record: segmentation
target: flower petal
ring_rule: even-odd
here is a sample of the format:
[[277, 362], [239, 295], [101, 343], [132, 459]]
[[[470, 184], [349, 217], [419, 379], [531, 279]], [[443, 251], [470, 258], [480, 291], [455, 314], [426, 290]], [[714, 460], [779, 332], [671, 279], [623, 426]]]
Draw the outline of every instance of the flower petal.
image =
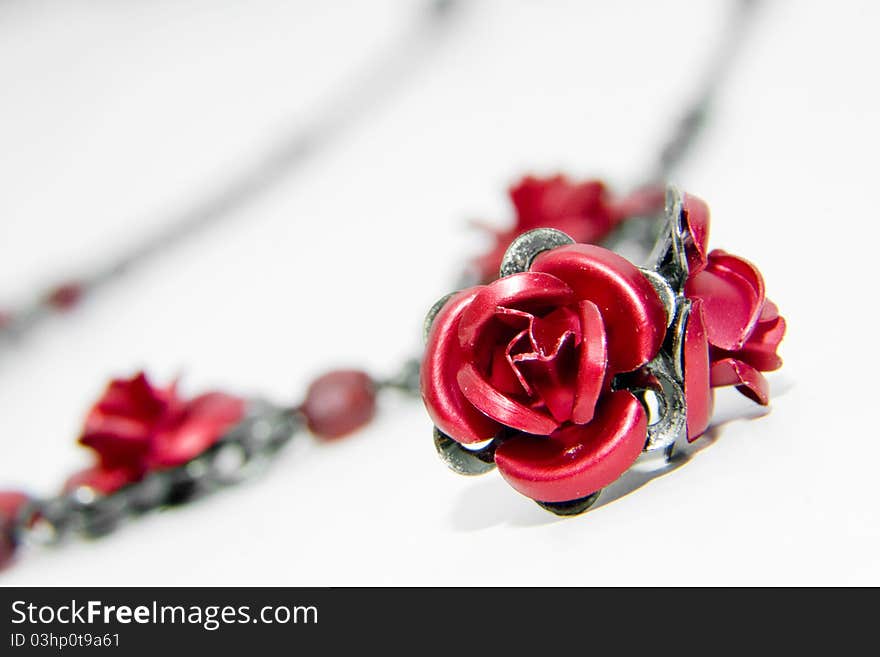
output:
[[776, 319], [779, 315], [779, 310], [775, 303], [769, 299], [766, 298], [760, 314], [759, 322], [764, 322]]
[[596, 404], [602, 390], [607, 362], [607, 351], [606, 332], [599, 308], [591, 301], [582, 301], [578, 307], [581, 316], [582, 334], [582, 342], [580, 347], [574, 404], [572, 412], [572, 421], [576, 424], [585, 424], [593, 418]]
[[555, 358], [563, 343], [569, 336], [573, 337], [575, 346], [580, 343], [581, 335], [581, 322], [577, 313], [567, 307], [560, 307], [543, 317], [534, 317], [531, 322], [530, 333], [535, 352], [542, 358], [551, 359]]
[[97, 409], [93, 409], [87, 418], [85, 429], [79, 438], [79, 443], [95, 451], [98, 455], [101, 465], [106, 468], [114, 468], [133, 465], [139, 462], [148, 452], [152, 435], [152, 427], [135, 418], [105, 416]]
[[97, 452], [102, 467], [108, 469], [141, 467], [140, 462], [148, 452], [152, 436], [158, 425], [172, 423], [179, 413], [180, 403], [177, 397], [174, 385], [162, 389], [152, 386], [144, 373], [140, 372], [129, 379], [117, 379], [110, 382], [101, 397], [90, 410], [86, 418], [79, 442]]
[[87, 415], [82, 435], [80, 439], [81, 444], [97, 449], [96, 442], [106, 438], [114, 439], [124, 443], [134, 444], [138, 442], [147, 442], [154, 427], [154, 419], [146, 420], [135, 416], [130, 417], [118, 415], [108, 415], [98, 408], [93, 408]]
[[460, 443], [473, 443], [490, 439], [501, 429], [500, 425], [476, 409], [462, 394], [457, 381], [457, 374], [465, 361], [459, 342], [459, 326], [462, 313], [482, 288], [476, 287], [461, 292], [449, 299], [437, 315], [429, 334], [421, 370], [421, 393], [428, 412], [434, 423], [442, 432]]
[[745, 363], [734, 358], [726, 358], [711, 364], [711, 386], [716, 387], [736, 385], [739, 392], [761, 405], [767, 405], [769, 401], [769, 386], [765, 377], [757, 370]]
[[218, 440], [223, 434], [243, 417], [245, 410], [245, 402], [240, 398], [218, 392], [202, 394], [188, 403], [181, 421], [157, 433], [153, 438], [148, 466], [152, 468], [173, 467], [184, 463], [200, 455]]
[[687, 409], [687, 438], [689, 442], [696, 440], [708, 428], [713, 408], [713, 395], [710, 385], [710, 372], [709, 349], [702, 313], [702, 301], [698, 300], [692, 302], [685, 331], [684, 352], [684, 391]]
[[520, 342], [527, 342], [526, 331], [522, 331], [507, 345], [500, 344], [493, 348], [491, 366], [489, 372], [489, 380], [491, 384], [502, 392], [509, 395], [530, 394], [531, 390], [519, 371], [513, 365], [510, 358], [510, 352], [514, 345]]
[[530, 271], [550, 274], [565, 282], [575, 293], [577, 299], [591, 301], [599, 308], [607, 335], [608, 357], [608, 369], [611, 374], [633, 370], [652, 359], [659, 349], [665, 335], [666, 315], [663, 305], [654, 289], [636, 266], [614, 252], [594, 245], [576, 244], [557, 248], [538, 255]]
[[534, 436], [518, 435], [500, 444], [495, 452], [495, 462], [503, 477], [519, 492], [535, 500], [546, 502], [562, 502], [581, 498], [591, 494], [610, 484], [632, 465], [643, 449], [647, 435], [647, 415], [638, 400], [629, 391], [621, 390], [605, 395], [598, 405], [594, 420], [586, 425], [567, 425], [546, 438]]
[[526, 433], [542, 435], [551, 434], [559, 425], [550, 417], [523, 404], [501, 393], [485, 380], [471, 363], [465, 363], [458, 372], [457, 379], [459, 388], [466, 399], [476, 408], [489, 417], [506, 426]]
[[243, 417], [245, 410], [245, 401], [239, 397], [220, 392], [208, 392], [194, 398], [187, 404], [186, 411], [187, 420], [209, 420], [219, 426], [226, 426], [236, 423]]
[[709, 233], [709, 210], [707, 205], [702, 199], [685, 193], [682, 203], [684, 219], [688, 234], [688, 239], [685, 248], [689, 272], [691, 276], [705, 268], [707, 261], [707, 253]]
[[551, 275], [523, 272], [502, 278], [486, 286], [477, 288], [472, 300], [463, 311], [459, 327], [459, 336], [461, 347], [468, 353], [473, 353], [487, 325], [501, 309], [510, 309], [518, 311], [532, 312], [538, 309], [567, 305], [574, 301], [574, 292], [564, 283]]
[[166, 389], [155, 388], [149, 381], [144, 372], [139, 372], [130, 379], [117, 379], [110, 382], [95, 407], [105, 414], [111, 415], [134, 416], [149, 421], [161, 416], [165, 411], [168, 405], [176, 399], [176, 394], [173, 385]]
[[704, 270], [689, 278], [685, 287], [685, 293], [690, 298], [703, 300], [703, 313], [709, 344], [722, 349], [732, 351], [742, 348], [755, 326], [764, 307], [765, 296], [763, 279], [759, 271], [748, 261], [715, 249], [709, 254], [708, 263]]
[[759, 371], [773, 371], [780, 368], [782, 364], [782, 360], [776, 353], [779, 345], [785, 334], [786, 326], [785, 319], [778, 315], [775, 319], [768, 321], [760, 321], [742, 349], [735, 352], [719, 352], [720, 357], [731, 356], [748, 364]]
[[540, 227], [556, 227], [557, 222], [566, 218], [573, 217], [582, 219], [584, 224], [598, 223], [596, 232], [605, 227], [607, 220], [607, 214], [605, 198], [605, 186], [600, 181], [586, 181], [574, 184], [562, 175], [547, 178], [525, 177], [515, 186], [510, 189], [509, 193], [516, 210], [517, 218], [516, 228], [520, 232]]
[[[559, 424], [566, 422], [571, 418], [575, 393], [574, 389], [576, 372], [575, 348], [570, 333], [566, 333], [561, 343], [555, 347], [552, 356], [546, 357], [536, 353], [515, 355], [515, 365], [522, 373], [545, 407]], [[535, 405], [531, 403], [530, 408], [535, 409]]]

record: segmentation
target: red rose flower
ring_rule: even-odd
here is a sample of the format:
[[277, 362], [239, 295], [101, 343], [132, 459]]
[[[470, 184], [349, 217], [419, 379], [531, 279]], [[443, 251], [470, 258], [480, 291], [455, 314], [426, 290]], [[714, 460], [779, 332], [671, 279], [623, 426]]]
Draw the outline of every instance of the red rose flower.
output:
[[776, 370], [783, 364], [776, 352], [785, 332], [786, 324], [775, 305], [765, 297], [763, 278], [756, 267], [744, 259], [717, 249], [707, 253], [709, 229], [709, 213], [706, 204], [696, 197], [686, 195], [683, 200], [683, 215], [689, 240], [687, 246], [688, 277], [684, 289], [685, 295], [692, 301], [685, 342], [685, 391], [688, 409], [688, 439], [693, 441], [705, 431], [709, 423], [712, 407], [712, 388], [731, 385], [759, 404], [766, 405], [769, 401], [769, 385], [761, 372]]
[[537, 228], [552, 228], [568, 234], [575, 242], [597, 244], [604, 240], [621, 221], [632, 217], [653, 215], [662, 208], [665, 190], [659, 186], [650, 186], [639, 189], [622, 198], [613, 198], [602, 181], [594, 180], [571, 182], [566, 176], [558, 175], [550, 178], [525, 177], [508, 191], [515, 210], [515, 221], [511, 228], [499, 231], [491, 229], [495, 243], [490, 251], [474, 260], [473, 265], [481, 282], [488, 283], [498, 277], [500, 265], [507, 248], [521, 234]]
[[646, 444], [647, 416], [642, 404], [627, 390], [612, 391], [613, 376], [643, 366], [658, 353], [666, 331], [666, 312], [654, 288], [636, 267], [617, 254], [595, 245], [573, 244], [539, 254], [529, 270], [457, 293], [439, 311], [430, 330], [422, 372], [422, 392], [429, 413], [440, 431], [461, 444], [476, 443], [503, 435], [493, 457], [500, 472], [516, 490], [541, 502], [561, 502], [584, 498], [612, 482], [634, 462]]
[[713, 250], [708, 256], [702, 269], [690, 275], [685, 287], [687, 297], [700, 301], [702, 308], [702, 320], [705, 325], [705, 339], [709, 348], [710, 382], [712, 387], [735, 385], [739, 391], [759, 404], [766, 405], [769, 401], [769, 386], [761, 372], [772, 371], [781, 367], [782, 361], [776, 352], [785, 332], [786, 325], [777, 308], [765, 295], [763, 278], [755, 266], [744, 259], [719, 250]]
[[103, 493], [109, 493], [127, 484], [140, 479], [149, 471], [181, 465], [201, 454], [244, 415], [245, 405], [242, 399], [217, 392], [207, 393], [188, 401], [179, 398], [174, 384], [164, 388], [153, 387], [144, 374], [140, 373], [128, 380], [114, 380], [109, 384], [102, 397], [89, 411], [79, 442], [95, 451], [99, 457], [96, 466], [76, 474], [69, 479], [65, 488], [70, 489], [80, 485], [88, 485]]
[[569, 234], [576, 242], [595, 243], [604, 238], [614, 226], [615, 218], [604, 184], [599, 181], [572, 182], [562, 175], [548, 178], [525, 177], [508, 191], [515, 210], [515, 223], [509, 230], [493, 231], [495, 243], [490, 252], [474, 260], [473, 264], [482, 282], [488, 282], [498, 277], [500, 265], [505, 252], [514, 239], [523, 233], [536, 228], [553, 228]]

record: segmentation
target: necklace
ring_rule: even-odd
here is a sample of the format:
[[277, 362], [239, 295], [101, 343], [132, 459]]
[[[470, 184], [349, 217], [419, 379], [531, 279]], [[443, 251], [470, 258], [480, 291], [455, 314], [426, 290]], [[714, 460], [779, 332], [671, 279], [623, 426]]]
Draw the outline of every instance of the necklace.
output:
[[[434, 443], [449, 466], [460, 473], [481, 474], [496, 466], [513, 487], [555, 513], [578, 514], [593, 504], [602, 488], [615, 479], [645, 451], [670, 456], [679, 438], [696, 439], [707, 427], [711, 410], [711, 385], [735, 385], [761, 403], [768, 401], [759, 371], [779, 367], [775, 352], [785, 324], [764, 296], [760, 273], [741, 259], [708, 250], [708, 210], [697, 198], [657, 187], [685, 155], [707, 113], [712, 98], [735, 49], [751, 3], [739, 3], [735, 21], [705, 85], [648, 176], [649, 184], [618, 200], [599, 183], [527, 178], [513, 190], [518, 225], [497, 235], [494, 250], [476, 261], [472, 276], [485, 283], [448, 296], [428, 312], [426, 358], [407, 361], [396, 375], [380, 381], [358, 370], [333, 371], [312, 382], [301, 403], [286, 406], [215, 391], [185, 400], [172, 385], [156, 386], [142, 373], [112, 382], [88, 414], [79, 441], [96, 453], [95, 466], [69, 477], [60, 494], [43, 499], [12, 491], [0, 494], [1, 561], [8, 562], [19, 543], [56, 542], [75, 532], [97, 537], [114, 529], [124, 518], [184, 502], [244, 478], [304, 428], [323, 440], [340, 438], [363, 426], [375, 413], [377, 393], [387, 388], [423, 396], [435, 424]], [[32, 306], [33, 311], [6, 315], [6, 330], [20, 332], [48, 309], [66, 309], [168, 239], [163, 239], [83, 282], [63, 284]], [[595, 242], [641, 247], [656, 243], [647, 266], [640, 269]], [[736, 303], [736, 318], [724, 318], [731, 303]]]

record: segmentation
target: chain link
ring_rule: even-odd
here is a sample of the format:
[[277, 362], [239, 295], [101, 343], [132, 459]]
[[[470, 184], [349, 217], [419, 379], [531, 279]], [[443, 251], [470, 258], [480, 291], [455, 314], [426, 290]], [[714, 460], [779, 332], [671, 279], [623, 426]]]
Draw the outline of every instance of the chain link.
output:
[[250, 402], [247, 416], [203, 453], [182, 465], [149, 473], [141, 480], [108, 494], [100, 494], [88, 486], [81, 486], [61, 495], [44, 499], [35, 498], [25, 505], [17, 518], [13, 531], [16, 539], [25, 543], [48, 545], [60, 543], [72, 533], [90, 537], [98, 537], [113, 531], [128, 517], [140, 515], [159, 508], [180, 505], [217, 489], [235, 484], [253, 475], [267, 465], [273, 455], [291, 439], [304, 425], [303, 419], [296, 410], [274, 406], [262, 400]]

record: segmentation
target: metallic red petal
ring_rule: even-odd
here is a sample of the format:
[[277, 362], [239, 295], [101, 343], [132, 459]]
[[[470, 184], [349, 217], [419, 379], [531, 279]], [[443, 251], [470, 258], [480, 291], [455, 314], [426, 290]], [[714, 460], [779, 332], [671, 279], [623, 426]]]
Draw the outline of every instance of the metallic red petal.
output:
[[743, 346], [754, 328], [764, 307], [764, 283], [760, 272], [748, 261], [715, 249], [710, 253], [706, 268], [688, 279], [684, 290], [689, 298], [703, 300], [703, 313], [709, 344], [725, 350], [738, 350]]
[[505, 277], [481, 288], [472, 288], [476, 291], [471, 302], [463, 310], [459, 327], [460, 344], [466, 353], [472, 353], [477, 346], [484, 329], [500, 309], [505, 308], [529, 312], [537, 308], [545, 308], [571, 304], [574, 300], [574, 293], [565, 283], [550, 275], [525, 272]]
[[732, 358], [726, 358], [711, 364], [711, 386], [718, 387], [732, 385], [737, 385], [737, 390], [757, 403], [766, 406], [769, 402], [769, 386], [765, 377], [758, 371], [747, 364]]
[[632, 370], [651, 360], [659, 349], [665, 334], [666, 314], [662, 303], [652, 286], [635, 265], [611, 251], [594, 245], [576, 244], [557, 248], [538, 255], [532, 266], [533, 272], [550, 274], [565, 282], [575, 293], [579, 301], [586, 300], [593, 302], [600, 309], [607, 335], [609, 374], [614, 374]]
[[147, 422], [163, 415], [170, 404], [176, 400], [176, 394], [173, 385], [166, 389], [155, 388], [149, 381], [144, 372], [139, 372], [130, 379], [118, 379], [111, 381], [94, 407], [107, 414], [135, 417]]
[[[582, 331], [580, 318], [576, 312], [568, 307], [559, 307], [543, 317], [531, 316], [525, 344], [519, 341], [509, 351], [511, 363], [522, 376], [525, 391], [533, 390], [556, 421], [562, 423], [570, 420], [574, 403], [576, 370], [576, 347], [580, 344]], [[529, 407], [536, 408], [533, 402]]]
[[733, 357], [760, 371], [773, 371], [780, 368], [782, 364], [782, 360], [776, 353], [779, 345], [785, 333], [786, 325], [784, 318], [778, 316], [771, 321], [760, 321], [742, 349], [734, 352], [719, 351], [712, 360], [719, 360], [725, 357]]
[[512, 365], [510, 353], [512, 348], [518, 343], [527, 343], [527, 331], [523, 330], [507, 345], [502, 344], [496, 345], [492, 352], [492, 359], [489, 377], [491, 384], [505, 394], [515, 395], [520, 394], [531, 394], [531, 390], [519, 371]]
[[531, 322], [530, 329], [530, 335], [535, 351], [543, 357], [554, 358], [569, 335], [573, 338], [575, 346], [580, 343], [581, 335], [581, 322], [578, 314], [568, 307], [560, 307], [543, 317], [534, 317]]
[[550, 417], [506, 396], [494, 388], [480, 374], [472, 364], [466, 362], [459, 371], [457, 378], [459, 388], [466, 399], [476, 408], [489, 417], [506, 426], [527, 433], [542, 435], [551, 434], [559, 425]]
[[496, 450], [495, 462], [503, 477], [520, 493], [538, 501], [559, 502], [582, 498], [595, 492], [611, 483], [632, 465], [643, 449], [647, 435], [647, 417], [643, 407], [630, 392], [623, 390], [604, 395], [597, 408], [594, 420], [586, 425], [567, 425], [546, 438], [534, 436], [519, 435], [502, 443]]
[[605, 226], [606, 219], [605, 187], [600, 181], [586, 181], [574, 184], [562, 175], [546, 178], [526, 177], [508, 191], [516, 209], [517, 217], [516, 229], [520, 232], [544, 226], [556, 227], [558, 222], [570, 217], [580, 219], [584, 224], [601, 223], [597, 230]]
[[[510, 196], [516, 210], [516, 222], [510, 229], [502, 231], [490, 230], [496, 241], [491, 251], [475, 260], [474, 265], [482, 280], [487, 282], [498, 277], [500, 264], [507, 248], [516, 237], [529, 230], [541, 227], [549, 227], [568, 233], [576, 242], [595, 243], [605, 238], [617, 222], [624, 217], [620, 210], [635, 209], [631, 203], [622, 208], [611, 200], [604, 185], [598, 181], [571, 182], [563, 176], [545, 178], [526, 177], [510, 189]], [[661, 208], [663, 195], [661, 190], [660, 199]]]
[[694, 441], [708, 428], [713, 408], [713, 393], [710, 387], [710, 372], [709, 349], [702, 313], [702, 302], [697, 300], [692, 303], [685, 332], [684, 353], [684, 391], [687, 408], [687, 441]]
[[769, 299], [765, 299], [764, 305], [763, 305], [759, 321], [760, 322], [770, 321], [779, 317], [779, 310], [775, 303]]
[[435, 425], [446, 435], [461, 443], [473, 443], [490, 439], [501, 429], [500, 425], [476, 409], [463, 395], [457, 382], [457, 375], [465, 360], [459, 344], [459, 325], [462, 314], [482, 288], [476, 287], [461, 292], [450, 298], [435, 318], [428, 339], [421, 369], [421, 393], [428, 412]]
[[85, 445], [95, 447], [94, 441], [96, 437], [109, 436], [122, 442], [129, 442], [148, 441], [155, 422], [155, 417], [147, 420], [134, 416], [119, 416], [106, 414], [99, 409], [93, 409], [87, 416], [83, 433], [80, 442]]
[[591, 301], [582, 301], [578, 307], [580, 313], [582, 330], [582, 341], [579, 353], [575, 398], [572, 413], [572, 421], [577, 424], [585, 424], [592, 420], [597, 402], [602, 390], [607, 362], [607, 351], [606, 332], [599, 308]]
[[188, 402], [182, 421], [157, 433], [153, 438], [152, 447], [148, 463], [150, 468], [172, 467], [183, 464], [201, 454], [217, 441], [223, 434], [243, 417], [245, 410], [245, 405], [242, 399], [224, 393], [214, 392], [201, 395]]
[[97, 452], [101, 467], [108, 471], [118, 469], [141, 470], [143, 460], [149, 451], [152, 437], [157, 427], [172, 424], [178, 419], [180, 403], [176, 396], [173, 385], [166, 389], [153, 388], [143, 371], [128, 379], [117, 379], [110, 382], [101, 397], [90, 410], [86, 418], [79, 442]]
[[689, 237], [686, 246], [686, 253], [690, 275], [694, 274], [705, 268], [707, 261], [707, 253], [709, 233], [709, 210], [707, 205], [702, 199], [685, 193], [682, 203], [685, 223]]
[[88, 418], [85, 430], [79, 439], [79, 443], [93, 450], [97, 453], [103, 468], [134, 467], [149, 451], [152, 434], [151, 428], [135, 418], [105, 416], [93, 409]]
[[525, 378], [553, 417], [560, 424], [567, 421], [571, 418], [574, 401], [575, 367], [576, 361], [572, 335], [568, 332], [562, 342], [554, 347], [553, 356], [545, 357], [539, 354], [522, 354], [515, 357], [517, 368], [523, 372]]

